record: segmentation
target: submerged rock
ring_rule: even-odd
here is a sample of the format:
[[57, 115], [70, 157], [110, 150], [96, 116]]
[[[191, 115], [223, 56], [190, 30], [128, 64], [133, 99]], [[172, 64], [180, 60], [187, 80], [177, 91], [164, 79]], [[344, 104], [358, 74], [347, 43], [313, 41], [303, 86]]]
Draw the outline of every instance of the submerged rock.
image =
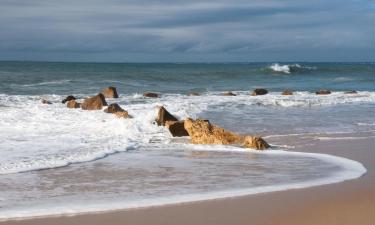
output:
[[44, 104], [51, 104], [53, 103], [44, 99], [41, 99], [41, 103]]
[[343, 94], [357, 94], [358, 92], [354, 90], [350, 90], [352, 91], [347, 91]]
[[84, 110], [101, 110], [103, 107], [108, 105], [103, 94], [99, 93], [98, 95], [85, 99], [81, 105], [81, 108]]
[[147, 92], [143, 93], [144, 98], [145, 97], [153, 98], [157, 98], [160, 96], [156, 93], [148, 92]]
[[270, 147], [270, 146], [263, 138], [256, 136], [245, 136], [244, 141], [244, 147], [249, 148], [254, 148], [260, 150], [264, 150]]
[[189, 95], [187, 96], [200, 96], [200, 94], [196, 92], [191, 92], [187, 94]]
[[318, 95], [327, 95], [331, 94], [331, 91], [329, 90], [319, 90], [315, 92], [317, 96]]
[[162, 106], [160, 107], [159, 108], [157, 117], [155, 121], [156, 121], [157, 125], [161, 126], [165, 126], [165, 123], [168, 121], [178, 121], [178, 119], [171, 114]]
[[265, 95], [269, 93], [268, 92], [266, 89], [262, 89], [261, 88], [257, 89], [253, 90], [254, 91], [250, 94], [253, 96], [261, 95]]
[[172, 135], [173, 137], [177, 137], [190, 136], [184, 127], [184, 121], [166, 121], [165, 125], [168, 129]]
[[254, 148], [259, 150], [263, 150], [270, 147], [263, 139], [259, 137], [245, 136], [239, 135], [232, 132], [226, 130], [218, 126], [212, 125], [208, 120], [204, 120], [200, 119], [194, 120], [188, 117], [184, 122], [184, 127], [191, 139], [191, 143], [196, 144], [220, 144], [224, 145], [233, 144], [241, 144], [247, 148]]
[[74, 96], [70, 95], [68, 96], [64, 99], [62, 101], [63, 105], [64, 104], [69, 101], [72, 100], [76, 100], [76, 98]]
[[288, 89], [286, 91], [285, 89], [282, 93], [282, 95], [293, 95], [293, 91]]
[[115, 117], [122, 118], [132, 118], [128, 113], [128, 112], [124, 110], [125, 111], [120, 111], [113, 113], [117, 116]]
[[115, 87], [109, 86], [111, 87], [108, 87], [102, 90], [101, 92], [104, 96], [106, 98], [117, 98], [119, 97], [117, 91]]
[[81, 103], [79, 103], [74, 100], [71, 100], [67, 102], [67, 107], [70, 108], [80, 108], [81, 107]]
[[225, 92], [220, 95], [225, 96], [235, 96], [237, 95], [231, 92]]

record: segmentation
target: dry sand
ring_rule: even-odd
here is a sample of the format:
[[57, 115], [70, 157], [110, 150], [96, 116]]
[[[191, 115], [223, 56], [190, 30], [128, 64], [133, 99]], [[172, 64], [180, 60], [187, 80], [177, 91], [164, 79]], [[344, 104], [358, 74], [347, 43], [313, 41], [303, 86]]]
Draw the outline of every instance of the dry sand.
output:
[[233, 198], [148, 208], [91, 214], [86, 214], [68, 217], [43, 218], [24, 220], [0, 222], [0, 225], [30, 224], [39, 225], [65, 224], [74, 225], [114, 225], [118, 224], [151, 225], [251, 225], [311, 225], [318, 225], [322, 224], [333, 225], [375, 225], [375, 138], [356, 140], [312, 141], [309, 146], [297, 147], [296, 151], [321, 152], [346, 157], [363, 163], [368, 170], [367, 174], [358, 179], [340, 183], [310, 188], [284, 191]]

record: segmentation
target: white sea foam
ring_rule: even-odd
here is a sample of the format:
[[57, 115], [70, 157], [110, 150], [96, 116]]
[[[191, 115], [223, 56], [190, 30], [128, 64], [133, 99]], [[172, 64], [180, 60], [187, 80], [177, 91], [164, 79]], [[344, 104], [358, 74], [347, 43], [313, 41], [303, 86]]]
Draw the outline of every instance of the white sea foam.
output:
[[[283, 151], [281, 150], [270, 150], [265, 152], [251, 151], [255, 154], [264, 155], [282, 155], [294, 157], [308, 157], [317, 159], [341, 168], [329, 176], [307, 181], [274, 185], [259, 186], [251, 188], [230, 189], [223, 191], [214, 191], [207, 193], [196, 193], [175, 195], [166, 197], [149, 198], [123, 201], [118, 200], [107, 202], [99, 202], [95, 204], [85, 204], [69, 203], [57, 205], [53, 203], [46, 205], [42, 208], [36, 207], [28, 207], [24, 209], [4, 210], [0, 216], [0, 220], [18, 219], [25, 218], [45, 216], [74, 215], [84, 213], [89, 213], [136, 208], [165, 205], [216, 199], [247, 195], [292, 189], [296, 189], [309, 187], [340, 182], [351, 179], [355, 179], [363, 175], [366, 171], [365, 167], [360, 163], [355, 161], [340, 157], [325, 154]], [[203, 146], [194, 146], [201, 151], [245, 151], [241, 148], [223, 146], [212, 146], [207, 145]]]

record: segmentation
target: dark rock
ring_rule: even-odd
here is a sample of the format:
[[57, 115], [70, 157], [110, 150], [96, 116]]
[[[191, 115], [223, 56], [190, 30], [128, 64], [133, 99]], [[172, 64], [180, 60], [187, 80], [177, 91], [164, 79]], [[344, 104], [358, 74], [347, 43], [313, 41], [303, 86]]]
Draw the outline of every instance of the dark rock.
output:
[[331, 94], [331, 91], [329, 90], [318, 90], [317, 92], [316, 90], [316, 95], [327, 95]]
[[64, 104], [69, 101], [72, 100], [76, 100], [76, 98], [74, 96], [70, 95], [68, 96], [64, 99], [62, 101], [63, 105]]
[[345, 94], [357, 94], [358, 92], [354, 90], [350, 90], [352, 91], [346, 91]]
[[43, 104], [51, 104], [53, 103], [44, 99], [42, 99], [41, 102]]
[[120, 107], [117, 103], [113, 103], [109, 105], [104, 111], [107, 113], [113, 113], [120, 112], [124, 112], [125, 110]]
[[184, 121], [166, 121], [165, 125], [169, 130], [173, 137], [178, 137], [189, 136], [188, 132], [185, 130], [184, 125]]
[[157, 98], [160, 96], [156, 93], [148, 92], [147, 92], [143, 93], [144, 98], [145, 97], [153, 98]]
[[258, 89], [252, 90], [254, 91], [250, 94], [253, 96], [261, 95], [265, 95], [269, 93], [268, 92], [266, 89], [260, 89], [262, 88]]
[[168, 121], [178, 121], [178, 119], [171, 114], [163, 107], [159, 107], [158, 115], [156, 119], [156, 121], [157, 125], [161, 126], [165, 126], [165, 123]]

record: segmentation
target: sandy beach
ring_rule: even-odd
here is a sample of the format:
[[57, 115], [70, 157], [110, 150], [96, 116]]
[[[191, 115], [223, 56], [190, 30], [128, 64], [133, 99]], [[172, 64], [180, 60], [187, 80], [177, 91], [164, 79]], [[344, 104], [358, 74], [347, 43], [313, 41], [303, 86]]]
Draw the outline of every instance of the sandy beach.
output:
[[169, 224], [182, 224], [186, 225], [199, 224], [211, 225], [228, 224], [252, 224], [256, 225], [275, 224], [311, 224], [350, 225], [354, 224], [369, 225], [374, 223], [375, 215], [375, 167], [373, 162], [375, 157], [374, 145], [375, 138], [370, 137], [363, 139], [352, 139], [312, 140], [305, 145], [297, 146], [295, 151], [317, 152], [330, 154], [349, 158], [363, 163], [368, 172], [361, 178], [340, 183], [309, 188], [292, 190], [215, 200], [137, 209], [70, 216], [31, 219], [1, 222], [0, 225], [33, 224], [37, 225], [50, 224], [78, 224], [82, 225], [89, 224]]

